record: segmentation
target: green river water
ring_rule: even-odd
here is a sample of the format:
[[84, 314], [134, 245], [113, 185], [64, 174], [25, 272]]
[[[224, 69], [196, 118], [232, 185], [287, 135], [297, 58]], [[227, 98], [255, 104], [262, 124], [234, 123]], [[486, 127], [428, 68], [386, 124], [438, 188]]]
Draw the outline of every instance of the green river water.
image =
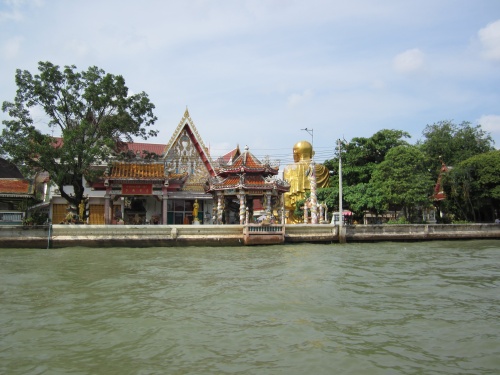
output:
[[24, 249], [2, 249], [0, 255], [0, 374], [344, 374], [500, 374], [500, 240], [472, 241], [312, 245], [305, 244], [259, 247], [112, 248], [106, 249], [73, 248], [44, 250]]

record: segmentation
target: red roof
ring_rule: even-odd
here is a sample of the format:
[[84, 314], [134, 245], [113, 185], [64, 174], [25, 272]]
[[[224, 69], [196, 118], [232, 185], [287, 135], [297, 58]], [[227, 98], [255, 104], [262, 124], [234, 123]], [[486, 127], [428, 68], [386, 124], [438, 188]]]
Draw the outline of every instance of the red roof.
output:
[[[120, 145], [123, 152], [129, 150], [141, 158], [145, 156], [143, 153], [145, 151], [149, 153], [154, 153], [158, 155], [162, 155], [165, 149], [166, 145], [164, 144], [143, 143], [139, 142], [124, 142]], [[63, 138], [59, 137], [54, 137], [54, 148], [61, 147], [63, 144]]]
[[236, 148], [230, 151], [224, 155], [217, 159], [219, 160], [216, 160], [220, 163], [232, 163], [241, 153], [238, 145]]
[[448, 172], [451, 167], [447, 167], [445, 163], [443, 162], [442, 161], [442, 166], [435, 186], [434, 189], [433, 199], [436, 201], [444, 200], [446, 199], [446, 195], [442, 188], [441, 184], [442, 184], [442, 174]]
[[[265, 176], [278, 174], [279, 168], [272, 167], [269, 163], [263, 163], [258, 159], [249, 151], [248, 146], [245, 146], [245, 151], [237, 156], [236, 158], [231, 160], [227, 162], [221, 162], [219, 168], [215, 171], [219, 174], [217, 175], [226, 176], [231, 174], [247, 172], [252, 173], [257, 173], [261, 174]], [[227, 154], [223, 157], [225, 157], [229, 154]]]
[[[284, 181], [273, 178], [278, 172], [278, 168], [271, 166], [269, 162], [263, 164], [250, 152], [246, 146], [244, 152], [238, 155], [235, 159], [229, 158], [228, 162], [221, 162], [220, 167], [216, 169], [218, 173], [217, 177], [210, 179], [206, 189], [207, 192], [214, 191], [238, 189], [242, 189], [258, 191], [263, 191], [278, 190], [284, 192], [289, 191], [290, 185]], [[238, 147], [233, 155], [233, 157], [240, 152]]]
[[15, 196], [24, 195], [33, 195], [34, 191], [34, 187], [31, 180], [23, 179], [12, 179], [9, 178], [5, 179], [0, 179], [0, 194], [4, 196], [7, 195], [17, 195]]
[[140, 154], [142, 158], [144, 150], [145, 151], [150, 153], [154, 153], [161, 156], [165, 149], [166, 145], [164, 144], [139, 143], [132, 142], [134, 143], [126, 143], [126, 146], [128, 150], [133, 151], [136, 155]]

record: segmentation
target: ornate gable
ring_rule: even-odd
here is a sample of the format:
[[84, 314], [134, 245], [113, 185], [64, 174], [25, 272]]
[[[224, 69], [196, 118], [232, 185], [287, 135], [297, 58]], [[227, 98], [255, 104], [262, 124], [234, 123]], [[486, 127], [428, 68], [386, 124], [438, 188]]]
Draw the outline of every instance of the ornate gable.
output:
[[207, 192], [214, 192], [224, 190], [244, 189], [255, 192], [258, 191], [270, 191], [275, 190], [283, 192], [289, 191], [290, 185], [286, 182], [276, 178], [279, 168], [276, 163], [272, 164], [267, 158], [264, 163], [260, 162], [249, 150], [248, 146], [245, 146], [245, 150], [234, 159], [217, 168], [217, 176], [210, 179], [208, 184], [205, 188]]
[[209, 157], [209, 153], [197, 131], [187, 109], [184, 115], [170, 140], [166, 146], [164, 152], [165, 167], [169, 172], [178, 173], [188, 173], [188, 177], [184, 186], [183, 190], [188, 191], [196, 191], [203, 192], [205, 182], [211, 177], [216, 176]]

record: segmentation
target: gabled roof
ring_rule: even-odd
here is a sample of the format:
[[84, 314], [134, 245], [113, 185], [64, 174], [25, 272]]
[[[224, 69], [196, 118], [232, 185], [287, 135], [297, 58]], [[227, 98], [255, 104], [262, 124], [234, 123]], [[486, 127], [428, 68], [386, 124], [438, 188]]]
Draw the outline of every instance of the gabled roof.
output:
[[184, 135], [187, 135], [204, 165], [210, 176], [215, 176], [215, 172], [210, 159], [209, 152], [197, 130], [189, 114], [188, 109], [186, 109], [183, 117], [179, 123], [170, 140], [165, 147], [163, 153], [164, 158], [167, 159], [174, 157], [175, 152], [174, 148]]
[[278, 167], [271, 166], [269, 161], [263, 163], [250, 152], [248, 146], [245, 146], [245, 150], [234, 159], [222, 164], [221, 166], [217, 168], [218, 175], [210, 179], [205, 188], [207, 192], [213, 192], [223, 190], [227, 190], [242, 189], [250, 191], [265, 191], [274, 190], [284, 192], [289, 191], [290, 185], [286, 182], [275, 177], [278, 173]]
[[277, 179], [273, 176], [264, 177], [263, 175], [251, 175], [244, 173], [237, 175], [230, 175], [226, 177], [219, 176], [217, 177], [211, 178], [205, 188], [206, 192], [212, 192], [224, 190], [228, 190], [243, 189], [249, 191], [267, 191], [274, 190], [282, 192], [288, 192], [291, 186], [285, 181]]
[[0, 178], [20, 178], [22, 179], [24, 177], [16, 166], [12, 163], [2, 158], [0, 158]]
[[441, 162], [442, 164], [435, 187], [434, 188], [434, 193], [432, 197], [434, 201], [438, 201], [445, 200], [446, 198], [446, 194], [443, 189], [442, 186], [442, 175], [452, 169], [452, 167], [448, 167], [442, 160]]
[[248, 146], [246, 146], [243, 152], [233, 160], [226, 163], [222, 163], [217, 169], [218, 175], [225, 176], [232, 174], [239, 173], [256, 173], [266, 175], [277, 175], [279, 171], [279, 167], [272, 166], [268, 160], [264, 164], [250, 152]]
[[232, 164], [234, 160], [240, 156], [241, 152], [238, 144], [237, 147], [224, 155], [218, 158], [217, 161], [220, 165], [228, 164]]
[[154, 153], [161, 156], [166, 146], [165, 144], [142, 143], [130, 142], [126, 142], [125, 146], [127, 150], [131, 151], [137, 156], [144, 158], [145, 154], [148, 153]]

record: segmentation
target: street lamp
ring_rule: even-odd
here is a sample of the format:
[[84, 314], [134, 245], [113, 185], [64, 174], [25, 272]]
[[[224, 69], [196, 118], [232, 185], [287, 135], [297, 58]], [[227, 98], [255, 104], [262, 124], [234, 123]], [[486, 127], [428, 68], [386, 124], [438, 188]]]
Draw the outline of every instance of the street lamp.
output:
[[339, 232], [339, 242], [341, 243], [345, 243], [346, 241], [345, 234], [343, 230], [343, 217], [342, 196], [342, 167], [341, 146], [341, 141], [342, 140], [338, 139], [339, 161], [339, 229], [338, 234]]
[[[300, 129], [306, 131], [311, 135], [312, 142], [311, 142], [313, 150], [314, 150], [314, 142], [313, 133], [313, 129], [303, 128], [305, 129]], [[312, 159], [314, 159], [314, 152], [311, 156]]]
[[341, 147], [341, 141], [342, 140], [338, 139], [339, 163], [339, 232], [343, 225], [343, 215], [342, 196], [342, 168]]

